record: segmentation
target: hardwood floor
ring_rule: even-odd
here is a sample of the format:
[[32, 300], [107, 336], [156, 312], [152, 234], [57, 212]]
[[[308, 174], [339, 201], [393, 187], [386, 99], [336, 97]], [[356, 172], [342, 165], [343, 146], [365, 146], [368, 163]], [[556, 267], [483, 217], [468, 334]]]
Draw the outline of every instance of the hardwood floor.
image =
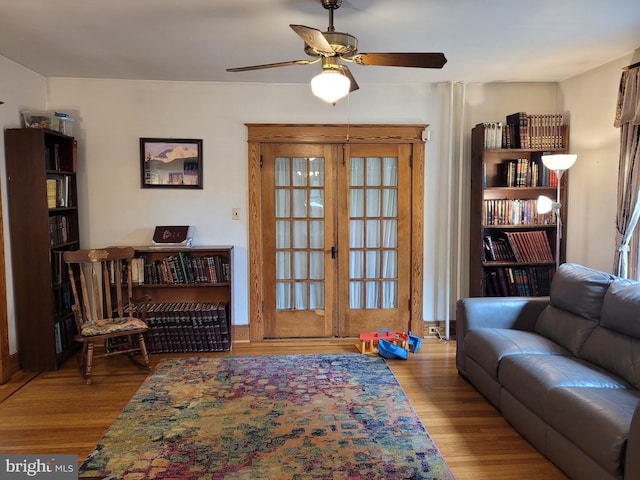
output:
[[[419, 352], [407, 359], [388, 362], [457, 479], [520, 479], [563, 479], [567, 478], [521, 437], [477, 391], [457, 374], [455, 367], [455, 343], [442, 344], [430, 339], [425, 339]], [[131, 364], [126, 358], [115, 358], [97, 360], [92, 385], [85, 385], [79, 374], [75, 360], [70, 360], [58, 371], [32, 375], [19, 373], [8, 383], [0, 386], [0, 453], [58, 453], [77, 454], [80, 462], [88, 455], [145, 378], [146, 372]], [[204, 354], [198, 356], [281, 354], [288, 353], [355, 353], [354, 340], [334, 340], [297, 340], [234, 344], [232, 352]], [[161, 359], [173, 355], [151, 355], [153, 366]]]

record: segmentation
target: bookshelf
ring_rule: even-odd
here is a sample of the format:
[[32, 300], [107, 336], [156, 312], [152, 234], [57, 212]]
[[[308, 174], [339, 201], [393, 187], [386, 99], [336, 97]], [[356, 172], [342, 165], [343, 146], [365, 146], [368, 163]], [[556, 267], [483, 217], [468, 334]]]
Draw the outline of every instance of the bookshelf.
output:
[[74, 339], [76, 328], [71, 308], [70, 285], [62, 259], [63, 251], [79, 249], [78, 201], [76, 177], [77, 167], [77, 143], [74, 138], [54, 131], [36, 128], [5, 129], [5, 151], [14, 299], [19, 358], [22, 370], [33, 372], [53, 370], [78, 349]]
[[[541, 215], [537, 213], [536, 200], [540, 194], [556, 200], [557, 181], [553, 172], [549, 172], [540, 161], [543, 154], [566, 153], [568, 134], [567, 127], [558, 122], [557, 116], [552, 116], [555, 120], [552, 138], [538, 139], [538, 130], [526, 130], [524, 125], [505, 124], [496, 141], [495, 124], [478, 124], [472, 131], [471, 186], [470, 205], [470, 295], [475, 297], [488, 296], [543, 296], [548, 294], [551, 279], [555, 271], [556, 220], [553, 213]], [[561, 215], [566, 211], [566, 199], [567, 173], [564, 174], [561, 185]], [[560, 255], [562, 262], [565, 254], [566, 222], [564, 218]], [[523, 145], [534, 145], [528, 148], [503, 148], [504, 145]]]
[[193, 247], [135, 247], [135, 258], [130, 266], [133, 280], [134, 297], [150, 297], [151, 303], [145, 319], [149, 327], [145, 339], [149, 353], [220, 351], [231, 351], [231, 303], [233, 260], [233, 246], [197, 246]]

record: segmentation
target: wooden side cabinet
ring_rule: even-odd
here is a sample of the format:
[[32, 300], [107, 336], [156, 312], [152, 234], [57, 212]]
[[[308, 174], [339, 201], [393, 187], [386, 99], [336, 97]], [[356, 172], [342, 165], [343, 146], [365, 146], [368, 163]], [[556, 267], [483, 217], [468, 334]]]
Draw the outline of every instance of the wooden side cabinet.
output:
[[231, 307], [233, 256], [233, 246], [198, 246], [181, 248], [161, 247], [134, 247], [136, 257], [130, 266], [132, 270], [134, 297], [150, 297], [151, 303], [146, 318], [149, 329], [145, 340], [150, 353], [215, 351], [227, 351], [231, 349]]
[[[541, 158], [544, 154], [566, 153], [567, 131], [563, 133], [563, 148], [529, 148], [523, 149], [501, 148], [487, 148], [485, 142], [485, 126], [479, 125], [472, 129], [471, 184], [470, 211], [470, 296], [548, 296], [550, 283], [555, 271], [556, 220], [552, 213], [542, 215], [537, 213], [537, 198], [543, 194], [556, 202], [557, 182], [554, 172], [550, 172], [543, 166]], [[560, 248], [560, 262], [564, 260], [565, 252], [567, 171], [562, 178], [560, 199], [563, 230]]]
[[35, 128], [22, 128], [5, 130], [5, 152], [8, 190], [7, 189], [11, 247], [11, 260], [18, 345], [21, 368], [26, 371], [36, 372], [54, 370], [77, 349], [74, 339], [76, 328], [71, 309], [71, 295], [69, 282], [62, 259], [63, 251], [79, 249], [78, 201], [76, 180], [77, 164], [77, 144], [74, 138], [57, 132]]

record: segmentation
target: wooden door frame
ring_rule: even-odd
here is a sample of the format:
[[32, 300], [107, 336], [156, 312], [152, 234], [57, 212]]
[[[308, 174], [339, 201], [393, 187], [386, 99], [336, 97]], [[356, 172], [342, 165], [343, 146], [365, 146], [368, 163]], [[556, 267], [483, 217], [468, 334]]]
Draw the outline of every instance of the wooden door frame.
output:
[[395, 125], [387, 124], [359, 124], [355, 125], [333, 124], [246, 124], [248, 131], [248, 191], [249, 247], [248, 251], [249, 275], [249, 341], [262, 341], [264, 337], [263, 253], [262, 247], [263, 239], [261, 193], [261, 145], [267, 143], [299, 143], [332, 144], [361, 143], [376, 144], [400, 143], [412, 145], [411, 161], [412, 165], [411, 220], [410, 325], [411, 332], [421, 338], [424, 333], [424, 323], [422, 314], [423, 292], [424, 166], [424, 142], [421, 136], [428, 125], [424, 124]]

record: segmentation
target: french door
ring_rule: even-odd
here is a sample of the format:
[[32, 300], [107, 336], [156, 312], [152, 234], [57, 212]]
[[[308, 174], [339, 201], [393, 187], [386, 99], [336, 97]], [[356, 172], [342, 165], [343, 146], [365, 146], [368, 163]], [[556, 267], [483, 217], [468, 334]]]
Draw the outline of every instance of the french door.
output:
[[410, 191], [409, 158], [402, 145], [357, 145], [344, 147], [333, 145], [275, 144], [265, 146], [263, 153], [263, 190], [265, 300], [265, 337], [348, 336], [385, 327], [400, 331], [408, 331], [409, 309], [409, 266], [410, 260], [409, 237], [401, 228], [408, 225]]
[[[413, 157], [424, 152], [422, 143], [393, 141], [376, 143], [323, 141], [317, 142], [253, 141], [250, 129], [250, 310], [255, 317], [250, 320], [250, 340], [270, 338], [353, 336], [383, 328], [422, 334], [421, 304], [422, 232], [413, 233], [413, 224], [422, 225], [420, 208], [416, 214], [416, 198], [422, 199], [422, 179], [416, 183], [415, 174], [423, 175], [422, 162], [415, 173]], [[319, 126], [320, 140], [324, 140], [330, 127]], [[278, 139], [282, 138], [284, 126], [274, 126]], [[264, 133], [261, 129], [257, 135], [264, 141]]]

